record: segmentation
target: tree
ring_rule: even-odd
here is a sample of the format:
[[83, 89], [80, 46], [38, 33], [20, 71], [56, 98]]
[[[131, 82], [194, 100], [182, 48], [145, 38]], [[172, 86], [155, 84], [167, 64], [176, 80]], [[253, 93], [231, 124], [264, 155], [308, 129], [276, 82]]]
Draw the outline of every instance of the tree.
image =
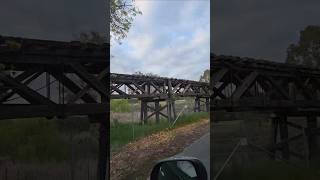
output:
[[307, 26], [305, 29], [300, 32], [300, 38], [298, 43], [296, 44], [290, 44], [287, 50], [287, 57], [286, 62], [292, 64], [302, 64], [311, 67], [315, 67], [320, 68], [320, 26]]
[[107, 41], [106, 37], [104, 37], [100, 34], [97, 32], [92, 31], [87, 33], [84, 32], [80, 33], [81, 34], [77, 37], [75, 37], [75, 39], [83, 43], [89, 43], [98, 44], [98, 45], [106, 43]]
[[161, 77], [158, 75], [150, 72], [144, 73], [140, 71], [138, 71], [133, 74], [135, 75], [147, 76], [152, 77]]
[[111, 0], [111, 7], [110, 14], [111, 12], [110, 29], [110, 34], [112, 39], [114, 39], [120, 43], [120, 40], [126, 37], [128, 32], [131, 27], [134, 17], [142, 13], [135, 5], [135, 0]]
[[202, 74], [199, 81], [201, 82], [205, 82], [209, 83], [210, 81], [210, 70], [208, 69], [204, 71], [203, 76]]

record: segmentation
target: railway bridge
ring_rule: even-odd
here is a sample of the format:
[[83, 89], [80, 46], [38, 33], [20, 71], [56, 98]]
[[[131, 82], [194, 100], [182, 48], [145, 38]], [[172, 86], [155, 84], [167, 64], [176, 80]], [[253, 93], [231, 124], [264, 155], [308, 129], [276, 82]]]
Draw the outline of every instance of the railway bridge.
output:
[[[230, 56], [219, 56], [211, 55], [211, 90], [212, 114], [215, 111], [240, 112], [250, 111], [267, 112], [271, 112], [272, 124], [272, 145], [270, 149], [273, 153], [280, 152], [283, 158], [288, 159], [291, 157], [305, 158], [310, 159], [317, 151], [317, 137], [320, 133], [319, 127], [317, 123], [317, 118], [320, 114], [320, 69], [312, 68], [301, 66], [255, 59]], [[301, 154], [290, 148], [290, 143], [303, 137], [306, 143], [305, 153]], [[305, 125], [297, 124], [288, 120], [288, 117], [306, 117]], [[295, 134], [290, 134], [288, 128], [296, 129], [301, 133]]]
[[[110, 87], [111, 99], [137, 99], [141, 101], [141, 114], [140, 116], [141, 122], [146, 123], [151, 117], [155, 116], [157, 123], [160, 119], [160, 116], [162, 116], [170, 121], [176, 119], [175, 99], [183, 97], [194, 97], [194, 111], [197, 112], [201, 111], [205, 111], [209, 112], [209, 96], [210, 98], [209, 89], [209, 83], [187, 80], [169, 78], [161, 77], [155, 77], [140, 75], [133, 75], [110, 73]], [[160, 101], [165, 101], [167, 104], [161, 107]], [[149, 104], [155, 104], [152, 106]], [[163, 112], [164, 109], [167, 112]], [[150, 112], [148, 115], [148, 110]]]
[[99, 124], [99, 155], [97, 173], [98, 179], [104, 180], [108, 169], [109, 147], [108, 148], [109, 140], [108, 130], [109, 122], [109, 88], [108, 84], [109, 66], [109, 44], [100, 44], [82, 43], [78, 41], [66, 42], [0, 36], [0, 120], [7, 119], [11, 119], [41, 117], [50, 118], [56, 117], [62, 119], [72, 116], [87, 116], [91, 122]]

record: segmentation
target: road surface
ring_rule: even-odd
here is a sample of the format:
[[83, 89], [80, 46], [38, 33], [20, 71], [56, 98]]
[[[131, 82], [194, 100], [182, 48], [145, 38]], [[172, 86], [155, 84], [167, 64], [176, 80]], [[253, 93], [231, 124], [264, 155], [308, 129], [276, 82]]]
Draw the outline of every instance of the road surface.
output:
[[207, 133], [199, 139], [184, 149], [182, 153], [175, 155], [178, 156], [189, 156], [197, 158], [203, 163], [206, 168], [208, 176], [208, 179], [210, 179], [210, 135], [211, 134]]

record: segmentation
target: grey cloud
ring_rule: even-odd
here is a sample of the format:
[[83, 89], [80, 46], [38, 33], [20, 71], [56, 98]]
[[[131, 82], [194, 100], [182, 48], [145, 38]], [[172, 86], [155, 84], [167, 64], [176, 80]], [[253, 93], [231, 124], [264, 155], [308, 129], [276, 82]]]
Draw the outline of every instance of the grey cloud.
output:
[[290, 0], [279, 0], [281, 1], [271, 0], [267, 1], [261, 0], [248, 0], [244, 1], [230, 0], [218, 0], [213, 1], [211, 17], [211, 34], [212, 38], [211, 43], [211, 51], [217, 54], [235, 55], [266, 59], [274, 61], [284, 61], [286, 57], [286, 50], [289, 44], [297, 42], [300, 31], [308, 25], [315, 25], [320, 24], [318, 19], [320, 12], [318, 9], [320, 2], [313, 0], [306, 1]]
[[96, 31], [108, 36], [110, 34], [105, 32], [107, 32], [107, 10], [107, 1], [103, 0], [92, 1], [82, 0], [67, 0], [69, 1], [61, 0], [31, 0], [27, 1], [9, 0], [1, 1], [0, 12], [0, 35], [20, 36], [34, 38], [60, 40], [71, 40], [81, 32]]

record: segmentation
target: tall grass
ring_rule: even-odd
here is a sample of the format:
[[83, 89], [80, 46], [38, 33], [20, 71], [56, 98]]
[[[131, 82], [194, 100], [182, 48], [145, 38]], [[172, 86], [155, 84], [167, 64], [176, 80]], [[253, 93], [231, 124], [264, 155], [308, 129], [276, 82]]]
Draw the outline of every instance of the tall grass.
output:
[[131, 106], [129, 103], [130, 102], [126, 99], [112, 99], [110, 102], [110, 108], [112, 112], [118, 112], [122, 113], [127, 112], [131, 112], [132, 107]]
[[320, 180], [320, 172], [314, 169], [315, 168], [299, 167], [293, 166], [289, 164], [283, 162], [267, 160], [268, 161], [261, 161], [254, 163], [250, 166], [240, 167], [228, 169], [217, 179], [222, 180], [232, 180], [236, 178], [238, 180]]
[[[169, 129], [169, 128], [172, 123], [170, 123], [166, 120], [165, 119], [161, 119], [159, 123], [152, 123], [144, 125], [141, 125], [137, 123], [120, 123], [118, 122], [111, 124], [110, 131], [110, 135], [111, 151], [115, 151], [122, 147], [123, 145], [128, 144], [128, 143], [141, 138], [152, 134], [163, 130]], [[193, 113], [182, 115], [177, 121], [173, 127], [174, 128], [175, 128], [188, 124], [196, 122], [202, 119], [210, 117], [209, 116], [209, 114], [204, 112], [200, 112], [202, 113]]]
[[8, 120], [0, 121], [0, 156], [7, 156], [17, 160], [37, 160], [35, 161], [57, 160], [57, 161], [65, 159], [67, 151], [66, 143], [59, 135], [58, 129], [55, 123], [51, 121], [44, 119], [23, 119], [19, 120]]

